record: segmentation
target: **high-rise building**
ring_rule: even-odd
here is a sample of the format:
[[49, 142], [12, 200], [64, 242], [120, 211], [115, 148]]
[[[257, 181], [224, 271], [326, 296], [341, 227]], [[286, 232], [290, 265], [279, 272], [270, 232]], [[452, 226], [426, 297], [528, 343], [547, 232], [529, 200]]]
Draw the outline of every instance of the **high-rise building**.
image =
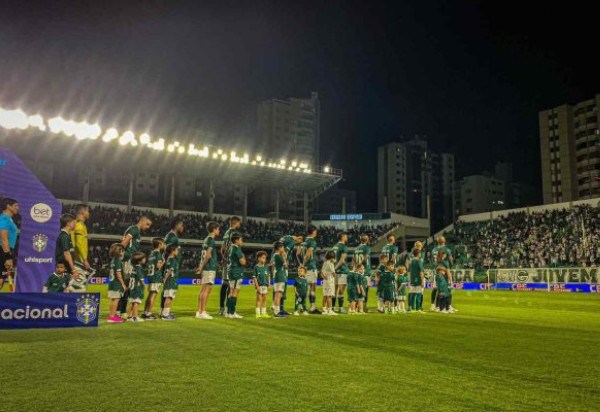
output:
[[320, 124], [320, 104], [317, 92], [311, 92], [311, 98], [270, 99], [259, 104], [258, 111], [258, 146], [267, 156], [275, 159], [279, 157], [302, 162], [307, 162], [311, 165], [319, 164]]
[[552, 109], [539, 112], [540, 142], [542, 175], [543, 199], [545, 204], [593, 198], [600, 196], [600, 181], [596, 178], [600, 169], [600, 137], [598, 115], [600, 104], [600, 93], [593, 99], [571, 105], [566, 104]]
[[469, 176], [462, 178], [458, 184], [460, 197], [458, 204], [459, 214], [465, 214], [480, 213], [498, 210], [507, 209], [505, 202], [506, 194], [504, 181], [490, 174], [483, 174]]
[[378, 208], [380, 212], [391, 212], [418, 217], [427, 217], [430, 208], [431, 227], [434, 231], [442, 228], [452, 222], [454, 218], [455, 193], [454, 186], [455, 172], [454, 155], [447, 153], [439, 153], [433, 152], [429, 149], [426, 141], [417, 136], [413, 139], [405, 142], [395, 142], [382, 146], [378, 150]]

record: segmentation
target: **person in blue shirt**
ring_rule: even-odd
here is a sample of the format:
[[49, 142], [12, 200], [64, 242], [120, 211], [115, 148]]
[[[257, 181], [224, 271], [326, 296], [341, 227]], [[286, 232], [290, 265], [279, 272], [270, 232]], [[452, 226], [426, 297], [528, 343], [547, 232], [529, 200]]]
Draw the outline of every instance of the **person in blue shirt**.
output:
[[0, 215], [0, 242], [1, 246], [0, 267], [0, 288], [1, 290], [8, 272], [12, 272], [16, 263], [15, 258], [13, 255], [16, 247], [18, 235], [18, 230], [13, 218], [19, 211], [19, 206], [17, 200], [10, 198], [3, 198], [1, 205], [2, 212]]

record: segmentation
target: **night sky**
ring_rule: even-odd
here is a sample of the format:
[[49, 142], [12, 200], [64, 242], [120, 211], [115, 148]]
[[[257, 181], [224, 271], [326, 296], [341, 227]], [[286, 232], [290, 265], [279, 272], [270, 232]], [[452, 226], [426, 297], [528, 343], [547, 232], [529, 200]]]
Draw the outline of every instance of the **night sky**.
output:
[[537, 115], [540, 110], [593, 97], [600, 89], [597, 23], [586, 2], [540, 3], [537, 10], [524, 8], [528, 2], [490, 1], [335, 2], [331, 1], [189, 2], [58, 2], [0, 2], [0, 106], [82, 120], [99, 121], [103, 127], [115, 126], [159, 136], [214, 136], [232, 145], [251, 149], [256, 127], [256, 104], [271, 97], [308, 97], [311, 91], [318, 91], [321, 99], [323, 162], [344, 169], [346, 178], [341, 187], [360, 190], [359, 211], [376, 209], [376, 150], [379, 145], [416, 134], [426, 135], [434, 149], [455, 153], [459, 176], [491, 170], [497, 160], [512, 160], [518, 177], [541, 192]]

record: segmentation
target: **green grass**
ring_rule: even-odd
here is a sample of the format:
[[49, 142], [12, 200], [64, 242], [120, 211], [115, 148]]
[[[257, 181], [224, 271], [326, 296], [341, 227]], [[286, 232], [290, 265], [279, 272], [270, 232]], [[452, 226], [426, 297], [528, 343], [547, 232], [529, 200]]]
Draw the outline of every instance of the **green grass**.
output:
[[[141, 324], [109, 325], [105, 323], [107, 302], [102, 300], [102, 320], [99, 328], [51, 330], [0, 331], [0, 368], [2, 375], [0, 410], [25, 411], [117, 410], [122, 411], [259, 411], [272, 410], [299, 411], [472, 410], [476, 411], [515, 410], [599, 410], [600, 368], [597, 349], [600, 342], [600, 304], [598, 295], [509, 292], [455, 292], [455, 306], [461, 310], [458, 314], [340, 316], [336, 318], [317, 316], [282, 319], [253, 319], [253, 290], [244, 286], [238, 308], [247, 317], [241, 320], [197, 321], [194, 316], [198, 287], [182, 287], [174, 305], [175, 322], [154, 321]], [[211, 298], [211, 308], [218, 307], [216, 290]]]

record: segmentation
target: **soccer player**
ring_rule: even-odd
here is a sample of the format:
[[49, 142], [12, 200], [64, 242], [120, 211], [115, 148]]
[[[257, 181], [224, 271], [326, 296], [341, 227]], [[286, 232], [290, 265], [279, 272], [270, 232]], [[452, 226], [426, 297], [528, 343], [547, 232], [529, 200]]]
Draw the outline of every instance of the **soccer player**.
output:
[[410, 284], [409, 295], [409, 307], [411, 312], [423, 313], [422, 309], [419, 305], [418, 295], [422, 294], [425, 281], [423, 263], [420, 257], [421, 251], [415, 248], [413, 251], [413, 258], [410, 262], [409, 269], [409, 280]]
[[78, 278], [71, 282], [71, 289], [75, 292], [86, 292], [87, 278], [91, 269], [88, 259], [89, 246], [88, 245], [88, 234], [86, 222], [90, 217], [90, 213], [89, 206], [84, 204], [78, 204], [75, 208], [76, 221], [74, 230], [71, 234], [71, 238], [74, 249], [74, 261], [83, 267], [85, 275], [79, 276]]
[[[127, 228], [123, 237], [121, 243], [125, 249], [125, 254], [123, 258], [123, 276], [126, 283], [128, 283], [133, 269], [130, 261], [132, 254], [140, 249], [141, 237], [141, 232], [148, 230], [151, 226], [152, 222], [150, 218], [146, 216], [141, 216], [138, 221], [138, 223]], [[127, 289], [119, 302], [118, 310], [122, 317], [126, 315], [128, 296], [129, 291]]]
[[65, 264], [61, 262], [55, 264], [55, 271], [50, 275], [45, 284], [43, 288], [43, 293], [66, 293], [69, 291], [68, 289], [70, 277], [66, 272]]
[[335, 288], [335, 253], [332, 251], [328, 251], [325, 256], [326, 261], [323, 263], [321, 273], [323, 280], [323, 314], [337, 316], [333, 309], [332, 303], [333, 297], [336, 293]]
[[130, 309], [127, 321], [132, 322], [142, 322], [145, 320], [138, 316], [138, 311], [139, 305], [143, 302], [144, 294], [144, 269], [143, 267], [146, 263], [146, 253], [139, 251], [133, 254], [131, 258], [131, 263], [134, 267], [130, 278], [129, 287], [130, 292], [128, 300], [130, 305]]
[[365, 294], [364, 299], [364, 311], [368, 312], [367, 308], [369, 287], [370, 279], [372, 270], [371, 263], [371, 249], [369, 245], [370, 237], [363, 233], [360, 237], [361, 244], [354, 250], [354, 260], [356, 263], [363, 264], [365, 271], [363, 277], [363, 286]]
[[408, 277], [406, 274], [407, 271], [406, 266], [402, 265], [396, 269], [396, 294], [398, 302], [399, 307], [398, 308], [399, 313], [406, 313], [405, 300], [406, 302], [406, 292], [408, 281]]
[[[446, 244], [446, 240], [444, 236], [439, 236], [437, 239], [437, 244], [432, 250], [431, 255], [434, 262], [436, 266], [441, 265], [445, 266], [447, 270], [448, 274], [450, 274], [450, 271], [453, 261], [452, 253], [450, 249]], [[436, 306], [436, 295], [437, 289], [433, 288], [431, 296], [431, 307], [433, 311]], [[449, 310], [452, 312], [456, 311], [452, 306], [452, 299], [451, 290], [452, 284], [449, 284], [449, 295], [448, 299], [449, 305]]]
[[[209, 320], [213, 317], [209, 315], [206, 310], [207, 303], [216, 277], [217, 265], [218, 267], [215, 239], [220, 235], [220, 226], [215, 222], [208, 222], [207, 227], [208, 235], [205, 239], [202, 248], [201, 260], [195, 274], [202, 276], [202, 285], [198, 300], [198, 310], [195, 318]], [[222, 276], [226, 277], [226, 273]]]
[[55, 252], [55, 263], [64, 263], [67, 271], [71, 276], [71, 281], [78, 278], [79, 274], [73, 260], [74, 250], [71, 240], [71, 234], [75, 227], [75, 217], [70, 214], [63, 214], [60, 219], [61, 231], [57, 238]]
[[237, 233], [241, 225], [241, 218], [234, 216], [229, 219], [229, 227], [224, 234], [220, 252], [222, 259], [223, 265], [222, 278], [222, 282], [220, 290], [220, 310], [219, 315], [225, 315], [227, 314], [225, 306], [229, 293], [229, 281], [227, 272], [228, 264], [228, 254], [231, 244], [231, 237]]
[[273, 310], [276, 317], [283, 317], [287, 316], [284, 311], [280, 311], [280, 304], [287, 282], [287, 261], [285, 257], [285, 252], [283, 243], [277, 241], [274, 245], [272, 260], [274, 275], [274, 295]]
[[268, 254], [264, 251], [259, 251], [257, 254], [257, 263], [254, 268], [253, 280], [256, 290], [256, 318], [270, 318], [271, 316], [267, 314], [266, 304], [267, 306], [267, 298], [270, 282], [269, 266], [266, 264]]
[[387, 244], [383, 246], [381, 253], [383, 255], [387, 255], [389, 261], [393, 262], [395, 264], [397, 263], [398, 253], [398, 248], [396, 245], [396, 241], [395, 236], [394, 236], [390, 234], [387, 238], [388, 243]]
[[379, 279], [382, 273], [385, 272], [387, 264], [389, 261], [387, 254], [382, 254], [379, 259], [379, 264], [377, 269], [375, 275], [377, 281], [377, 286], [376, 291], [378, 306], [377, 312], [384, 313], [384, 308], [383, 291], [381, 283], [377, 279]]
[[[293, 259], [301, 260], [301, 249], [300, 245], [303, 241], [302, 236], [290, 235], [286, 235], [281, 237], [279, 241], [283, 243], [287, 258], [288, 268], [290, 267]], [[286, 297], [287, 287], [286, 287], [282, 296], [280, 307], [280, 311], [285, 313], [285, 309], [284, 309]], [[315, 300], [314, 293], [313, 291], [313, 295], [312, 300]]]
[[362, 263], [355, 266], [355, 272], [357, 273], [358, 283], [357, 281], [358, 286], [357, 305], [357, 314], [366, 314], [364, 306], [367, 285], [368, 285], [367, 277], [365, 271], [365, 267]]
[[295, 298], [296, 296], [295, 305], [295, 309], [294, 316], [299, 316], [301, 312], [304, 315], [308, 315], [306, 304], [306, 298], [309, 286], [308, 280], [306, 278], [306, 268], [301, 265], [298, 269], [298, 276], [295, 280]]
[[118, 314], [118, 306], [121, 299], [127, 289], [123, 275], [123, 265], [122, 260], [125, 253], [125, 248], [119, 242], [111, 245], [109, 252], [109, 256], [111, 260], [109, 268], [108, 298], [110, 298], [108, 323], [123, 323], [124, 321]]
[[16, 246], [18, 235], [18, 229], [13, 219], [14, 216], [18, 214], [19, 210], [18, 202], [14, 199], [10, 198], [4, 198], [2, 202], [2, 212], [0, 215], [0, 241], [1, 245], [0, 268], [0, 290], [3, 287], [5, 279], [13, 270], [16, 264], [14, 260], [14, 253]]
[[152, 313], [153, 307], [157, 296], [160, 292], [163, 282], [163, 269], [165, 261], [164, 258], [165, 244], [163, 239], [159, 238], [154, 238], [152, 241], [153, 250], [148, 258], [147, 271], [147, 275], [149, 280], [148, 295], [145, 306], [145, 311], [141, 318], [148, 320], [154, 320], [157, 318]]
[[449, 275], [449, 270], [443, 265], [439, 265], [436, 269], [436, 281], [438, 288], [438, 301], [437, 305], [438, 309], [441, 313], [452, 313], [449, 309], [449, 284], [447, 276]]
[[307, 236], [301, 247], [302, 265], [306, 267], [307, 273], [307, 279], [309, 283], [309, 293], [310, 307], [309, 314], [321, 314], [321, 312], [316, 309], [316, 295], [317, 273], [317, 263], [316, 256], [317, 244], [316, 240], [317, 234], [317, 228], [313, 225], [309, 225], [307, 229]]
[[395, 296], [394, 285], [394, 271], [395, 265], [393, 261], [389, 260], [386, 265], [384, 272], [378, 272], [378, 285], [381, 285], [381, 293], [384, 303], [384, 313], [386, 310], [388, 314], [392, 314], [392, 304]]
[[246, 264], [246, 259], [242, 251], [243, 239], [241, 234], [236, 233], [231, 236], [231, 245], [228, 254], [228, 264], [227, 273], [229, 281], [229, 291], [230, 289], [227, 305], [228, 311], [226, 317], [234, 319], [240, 319], [244, 317], [236, 312], [237, 299], [241, 288], [244, 275], [243, 268]]
[[[347, 283], [348, 265], [346, 260], [348, 249], [346, 244], [348, 237], [346, 233], [340, 233], [338, 236], [338, 242], [332, 249], [336, 255], [336, 266], [335, 266], [337, 282], [337, 301], [339, 309], [339, 313], [346, 313], [346, 309], [344, 307], [344, 295]], [[335, 307], [335, 300], [333, 304]]]
[[179, 251], [179, 247], [173, 244], [167, 246], [165, 253], [166, 260], [163, 285], [163, 295], [165, 299], [164, 307], [162, 311], [161, 319], [167, 321], [175, 320], [175, 316], [170, 313], [172, 302], [176, 295], [178, 289], [179, 267], [177, 258]]

